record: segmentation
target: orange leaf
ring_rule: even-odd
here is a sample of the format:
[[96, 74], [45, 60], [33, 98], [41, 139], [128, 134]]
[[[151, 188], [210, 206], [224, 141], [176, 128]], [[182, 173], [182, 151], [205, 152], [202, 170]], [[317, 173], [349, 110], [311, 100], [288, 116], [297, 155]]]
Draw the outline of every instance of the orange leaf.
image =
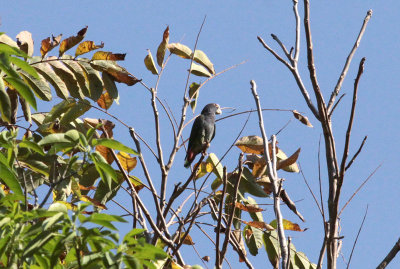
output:
[[97, 187], [91, 186], [87, 187], [79, 184], [80, 191], [81, 190], [87, 190], [87, 191], [91, 190], [95, 190], [96, 188]]
[[81, 199], [79, 200], [86, 202], [90, 202], [95, 206], [102, 209], [107, 209], [107, 207], [94, 199], [93, 199], [86, 195], [82, 195]]
[[129, 86], [131, 86], [135, 84], [141, 80], [130, 74], [125, 72], [121, 72], [116, 70], [107, 70], [106, 72], [113, 77], [114, 80], [120, 83], [123, 83]]
[[117, 155], [117, 157], [119, 160], [124, 170], [126, 170], [128, 173], [136, 167], [137, 163], [137, 159], [136, 157], [132, 157], [128, 154], [124, 152], [119, 152]]
[[125, 58], [126, 54], [115, 54], [111, 52], [99, 51], [93, 54], [92, 60], [106, 60], [119, 61], [123, 61]]
[[252, 227], [264, 230], [264, 229], [270, 231], [275, 230], [275, 228], [269, 224], [264, 222], [258, 221], [254, 221], [246, 222], [248, 221], [244, 221], [242, 222]]
[[59, 57], [61, 57], [65, 52], [73, 47], [83, 40], [83, 38], [84, 38], [88, 28], [88, 26], [85, 27], [78, 32], [76, 36], [72, 36], [65, 39], [61, 42], [59, 50]]
[[263, 209], [258, 207], [257, 205], [250, 205], [252, 204], [245, 205], [241, 204], [243, 203], [237, 202], [236, 201], [235, 207], [247, 212], [252, 213], [265, 211]]
[[62, 34], [61, 34], [56, 37], [55, 38], [52, 34], [52, 39], [50, 42], [50, 37], [47, 38], [42, 40], [41, 45], [40, 51], [42, 56], [42, 58], [44, 58], [48, 52], [52, 50], [55, 47], [59, 45], [62, 37]]
[[96, 44], [92, 41], [85, 41], [81, 43], [80, 43], [76, 50], [75, 55], [76, 56], [78, 56], [89, 52], [97, 49], [102, 48], [104, 47], [104, 43], [102, 41], [100, 45], [94, 45]]
[[302, 123], [308, 126], [309, 127], [313, 127], [313, 126], [308, 119], [308, 117], [304, 116], [297, 111], [295, 110], [291, 111], [293, 112], [294, 117], [300, 121]]
[[111, 106], [113, 102], [113, 99], [112, 99], [107, 91], [104, 91], [103, 93], [97, 101], [97, 104], [102, 108], [106, 110], [108, 110]]

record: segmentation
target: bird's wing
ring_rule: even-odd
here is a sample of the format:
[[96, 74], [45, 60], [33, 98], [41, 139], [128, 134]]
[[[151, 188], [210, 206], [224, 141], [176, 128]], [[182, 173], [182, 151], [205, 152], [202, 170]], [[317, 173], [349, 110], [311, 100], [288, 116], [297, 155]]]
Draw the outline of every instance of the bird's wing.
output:
[[201, 115], [200, 116], [196, 118], [193, 124], [189, 140], [188, 149], [192, 149], [194, 148], [201, 147], [202, 144], [204, 140], [205, 135], [204, 121], [205, 123], [204, 117], [205, 116]]

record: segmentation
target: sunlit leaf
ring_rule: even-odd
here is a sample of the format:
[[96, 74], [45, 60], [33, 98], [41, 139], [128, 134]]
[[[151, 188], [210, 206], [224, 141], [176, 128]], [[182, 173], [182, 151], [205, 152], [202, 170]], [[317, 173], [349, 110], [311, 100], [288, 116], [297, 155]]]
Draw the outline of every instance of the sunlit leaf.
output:
[[129, 86], [131, 86], [135, 84], [140, 81], [140, 80], [131, 74], [124, 68], [120, 66], [115, 62], [114, 61], [100, 60], [95, 60], [90, 63], [90, 64], [93, 68], [97, 70], [102, 72], [106, 72], [110, 75], [112, 76], [115, 81], [127, 84]]
[[273, 192], [273, 186], [271, 181], [268, 176], [264, 175], [259, 179], [255, 182], [259, 185], [262, 186], [265, 193], [269, 195]]
[[62, 57], [62, 61], [65, 66], [73, 73], [78, 83], [80, 89], [83, 95], [87, 97], [91, 97], [91, 95], [89, 85], [89, 80], [87, 77], [86, 72], [82, 66], [77, 61], [73, 60], [73, 57], [69, 55], [63, 55]]
[[14, 173], [11, 169], [2, 163], [0, 162], [1, 179], [14, 193], [18, 195], [22, 195], [23, 193], [20, 185], [15, 174]]
[[10, 62], [14, 64], [19, 68], [27, 73], [36, 79], [39, 79], [38, 73], [37, 72], [29, 63], [16, 57], [10, 57]]
[[297, 166], [296, 162], [297, 160], [301, 149], [299, 148], [297, 151], [288, 158], [283, 160], [279, 161], [277, 165], [277, 170], [282, 169], [286, 169], [286, 171], [289, 170], [295, 172], [299, 172], [298, 166]]
[[111, 106], [113, 102], [113, 101], [112, 97], [111, 99], [108, 92], [106, 90], [100, 97], [97, 101], [97, 104], [102, 108], [106, 110], [108, 110]]
[[207, 69], [211, 74], [215, 74], [215, 72], [214, 67], [212, 63], [204, 52], [200, 50], [196, 50], [194, 53], [194, 61], [202, 65], [207, 68]]
[[97, 101], [101, 95], [104, 87], [102, 79], [99, 72], [92, 67], [89, 63], [83, 60], [77, 62], [81, 65], [81, 66], [85, 72], [86, 77], [89, 82], [90, 96], [91, 100]]
[[136, 167], [137, 163], [137, 159], [136, 157], [132, 157], [128, 154], [124, 152], [120, 151], [117, 155], [118, 158], [124, 170], [126, 170], [128, 173]]
[[125, 60], [125, 58], [126, 54], [118, 54], [120, 53], [115, 54], [111, 52], [99, 51], [96, 51], [92, 57], [92, 60], [102, 60], [117, 61], [121, 61]]
[[156, 67], [150, 50], [148, 50], [148, 53], [144, 59], [144, 62], [147, 69], [153, 74], [158, 75], [158, 71]]
[[33, 54], [34, 48], [34, 44], [31, 33], [27, 31], [22, 31], [16, 36], [17, 42], [17, 44], [22, 51], [24, 51], [30, 58]]
[[[3, 44], [8, 46], [6, 47], [11, 47], [19, 49], [18, 48], [18, 46], [16, 42], [10, 37], [4, 33], [3, 32], [0, 36], [0, 43], [5, 43]], [[1, 52], [3, 50], [1, 49], [0, 49]], [[23, 55], [18, 55], [21, 56]]]
[[[308, 229], [301, 229], [299, 225], [296, 223], [294, 223], [286, 219], [284, 219], [282, 220], [283, 228], [286, 230], [296, 231], [303, 232]], [[270, 225], [276, 229], [277, 227], [277, 222], [278, 221], [274, 220], [270, 222]]]
[[192, 63], [190, 71], [193, 74], [197, 76], [207, 77], [211, 77], [212, 76], [208, 70], [202, 66], [194, 63]]
[[75, 53], [75, 57], [79, 56], [80, 55], [84, 54], [97, 49], [102, 48], [104, 47], [104, 43], [102, 41], [100, 45], [95, 45], [94, 41], [85, 41], [81, 43], [80, 43], [77, 48]]
[[107, 73], [106, 72], [102, 72], [102, 79], [104, 84], [104, 88], [108, 93], [110, 97], [111, 98], [116, 101], [117, 105], [118, 103], [119, 97], [118, 90], [116, 86], [115, 82], [111, 76]]
[[188, 47], [187, 46], [180, 43], [171, 43], [167, 45], [168, 50], [173, 54], [174, 54], [185, 59], [190, 59], [192, 54], [192, 50]]
[[56, 92], [57, 96], [58, 96], [63, 99], [67, 99], [69, 96], [69, 92], [67, 87], [65, 83], [54, 71], [50, 65], [51, 64], [45, 63], [38, 63], [34, 65], [34, 66], [39, 73], [53, 86]]
[[257, 228], [263, 230], [271, 231], [275, 230], [275, 228], [269, 224], [264, 222], [258, 221], [251, 221], [249, 222], [245, 221], [241, 221], [244, 223], [252, 227]]
[[112, 149], [121, 151], [132, 154], [138, 155], [138, 153], [134, 150], [126, 146], [120, 142], [113, 139], [103, 138], [101, 139], [93, 139], [92, 143], [94, 146], [98, 145], [102, 145]]
[[106, 147], [101, 145], [97, 145], [96, 147], [96, 151], [100, 153], [105, 159], [107, 162], [107, 163], [111, 164], [114, 160], [113, 156], [110, 149]]
[[[279, 166], [285, 171], [288, 172], [293, 172], [297, 173], [300, 172], [299, 168], [296, 162], [298, 157], [299, 153], [300, 153], [300, 149], [298, 149], [290, 158], [290, 159], [287, 163], [291, 163], [290, 166], [285, 164]], [[281, 161], [284, 161], [288, 159], [287, 155], [280, 149], [278, 147], [276, 155], [277, 156], [278, 164], [278, 166]], [[293, 161], [294, 160], [296, 161], [292, 163], [291, 162]]]
[[52, 35], [51, 41], [49, 36], [48, 38], [42, 40], [41, 45], [40, 51], [42, 56], [42, 58], [44, 58], [48, 52], [52, 50], [55, 47], [59, 45], [62, 37], [62, 34], [61, 34], [56, 37], [55, 37]]
[[255, 136], [246, 136], [239, 139], [235, 144], [242, 152], [247, 153], [262, 154], [264, 153], [264, 149], [263, 140], [261, 137], [257, 136], [253, 135]]
[[169, 27], [168, 25], [163, 34], [163, 39], [158, 47], [156, 56], [157, 58], [157, 63], [161, 68], [164, 60], [165, 54], [169, 40]]
[[88, 26], [85, 26], [87, 27], [81, 29], [77, 34], [76, 36], [72, 36], [65, 39], [61, 42], [59, 50], [59, 56], [61, 57], [65, 52], [73, 47], [82, 41], [85, 36], [86, 32], [87, 32]]
[[200, 165], [195, 178], [197, 179], [202, 177], [207, 174], [213, 171], [213, 165], [211, 163], [207, 162], [202, 162]]
[[280, 246], [278, 240], [278, 236], [276, 231], [272, 231], [268, 232], [263, 233], [263, 239], [265, 248], [268, 255], [268, 257], [273, 268], [279, 268], [279, 263], [281, 255], [280, 252]]
[[295, 110], [291, 111], [293, 112], [294, 117], [300, 121], [300, 122], [309, 127], [313, 127], [313, 126], [308, 119], [309, 118], [299, 113], [299, 112]]

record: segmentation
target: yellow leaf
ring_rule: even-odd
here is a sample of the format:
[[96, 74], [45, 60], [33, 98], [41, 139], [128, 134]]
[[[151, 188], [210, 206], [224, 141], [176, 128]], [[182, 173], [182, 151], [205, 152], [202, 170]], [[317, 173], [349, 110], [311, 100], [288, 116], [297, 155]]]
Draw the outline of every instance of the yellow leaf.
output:
[[144, 57], [144, 62], [147, 69], [152, 72], [152, 74], [158, 75], [158, 71], [156, 67], [151, 53], [149, 49], [148, 52], [148, 56], [147, 54], [145, 58]]
[[66, 209], [72, 210], [76, 210], [77, 208], [78, 207], [74, 204], [68, 202], [62, 201], [56, 201], [58, 202], [54, 202], [57, 203], [63, 204], [68, 208]]
[[171, 43], [167, 45], [168, 50], [172, 53], [176, 55], [185, 59], [190, 59], [192, 54], [192, 50], [188, 47], [187, 46], [180, 43]]
[[[283, 228], [286, 230], [298, 231], [303, 232], [307, 230], [307, 228], [305, 229], [301, 229], [299, 225], [288, 220], [284, 219], [282, 220]], [[272, 220], [274, 221], [271, 221], [270, 225], [275, 228], [277, 227], [277, 223], [276, 220]]]
[[163, 34], [163, 39], [160, 44], [157, 50], [157, 55], [156, 53], [157, 61], [158, 64], [161, 68], [163, 63], [167, 46], [169, 42], [169, 27], [168, 25]]
[[125, 58], [126, 54], [115, 54], [111, 52], [99, 51], [93, 54], [92, 60], [104, 60], [119, 61], [123, 61]]
[[196, 244], [192, 241], [192, 239], [190, 235], [188, 233], [184, 239], [183, 238], [183, 237], [185, 234], [186, 233], [182, 233], [180, 237], [181, 237], [181, 240], [183, 239], [183, 240], [183, 244], [188, 245], [192, 245]]
[[128, 154], [124, 152], [119, 152], [117, 155], [118, 158], [124, 170], [126, 170], [128, 173], [136, 167], [137, 163], [137, 159], [136, 157], [132, 157]]
[[51, 41], [49, 36], [48, 38], [42, 40], [41, 45], [40, 51], [42, 56], [42, 58], [44, 58], [48, 52], [52, 50], [55, 47], [59, 45], [62, 37], [62, 34], [61, 34], [56, 37], [55, 38], [52, 34], [52, 39]]
[[97, 104], [102, 108], [106, 110], [108, 110], [111, 106], [113, 102], [113, 99], [110, 97], [108, 92], [106, 91], [103, 92], [103, 93], [97, 101]]
[[304, 116], [297, 111], [295, 110], [291, 111], [293, 112], [294, 117], [300, 121], [302, 123], [308, 126], [309, 127], [313, 127], [313, 126], [308, 119], [308, 117]]
[[202, 162], [200, 165], [199, 169], [197, 171], [196, 177], [195, 179], [201, 178], [202, 177], [208, 173], [212, 172], [213, 170], [213, 165], [209, 162]]
[[210, 77], [212, 76], [207, 69], [200, 65], [193, 63], [192, 62], [191, 69], [191, 73], [197, 76]]
[[261, 137], [253, 135], [254, 136], [246, 136], [239, 139], [235, 144], [242, 152], [246, 153], [263, 154], [264, 152], [263, 140]]
[[104, 47], [104, 43], [102, 41], [100, 45], [94, 45], [96, 44], [92, 41], [85, 41], [81, 43], [80, 43], [76, 50], [75, 55], [76, 56], [78, 56], [86, 53], [97, 49], [102, 48]]
[[194, 53], [194, 61], [202, 65], [207, 68], [210, 73], [215, 74], [214, 66], [207, 56], [204, 52], [200, 50], [196, 50]]
[[88, 26], [85, 27], [78, 32], [76, 36], [72, 36], [65, 39], [61, 42], [59, 50], [59, 57], [60, 57], [68, 50], [76, 45], [83, 40], [88, 28]]

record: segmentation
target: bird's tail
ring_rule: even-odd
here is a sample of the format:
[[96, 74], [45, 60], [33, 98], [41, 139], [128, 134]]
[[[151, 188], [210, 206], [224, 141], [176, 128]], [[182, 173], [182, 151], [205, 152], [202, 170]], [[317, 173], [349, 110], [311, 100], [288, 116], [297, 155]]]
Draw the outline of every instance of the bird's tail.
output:
[[188, 151], [185, 158], [184, 167], [187, 168], [190, 166], [193, 161], [195, 157], [194, 153], [192, 151], [188, 150]]

